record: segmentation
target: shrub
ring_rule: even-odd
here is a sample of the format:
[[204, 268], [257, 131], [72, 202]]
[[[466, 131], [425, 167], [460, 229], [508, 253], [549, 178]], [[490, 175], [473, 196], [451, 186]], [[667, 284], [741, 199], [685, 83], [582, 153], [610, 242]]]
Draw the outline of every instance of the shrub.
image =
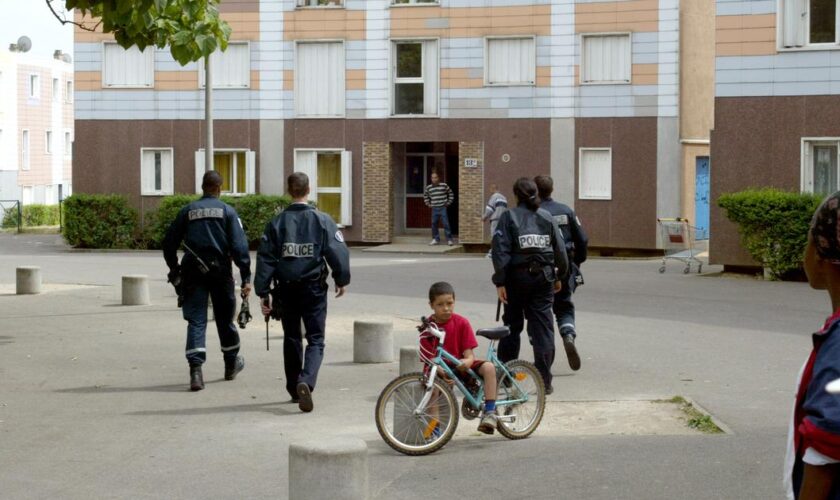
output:
[[[59, 225], [59, 205], [46, 205], [34, 204], [32, 205], [26, 205], [22, 207], [22, 226], [30, 227], [33, 226], [55, 226]], [[17, 227], [18, 223], [18, 213], [16, 209], [6, 212], [1, 225], [5, 228]]]
[[770, 188], [748, 190], [722, 195], [718, 200], [718, 205], [725, 210], [727, 217], [738, 225], [744, 246], [755, 260], [771, 270], [774, 277], [779, 277], [801, 268], [810, 222], [814, 212], [824, 197], [814, 194], [787, 192]]
[[90, 248], [127, 248], [133, 245], [135, 232], [137, 228], [137, 212], [130, 207], [126, 198], [120, 195], [82, 194], [74, 194], [63, 201], [64, 211], [63, 235], [67, 243], [75, 247]]
[[[220, 197], [222, 201], [232, 206], [238, 213], [250, 245], [255, 246], [262, 235], [265, 225], [277, 213], [287, 207], [290, 203], [290, 197], [284, 196], [260, 195], [256, 194], [239, 197], [227, 196]], [[168, 228], [179, 212], [185, 205], [199, 198], [197, 195], [171, 195], [163, 198], [158, 208], [147, 214], [144, 236], [146, 240], [146, 245], [151, 248], [160, 248]]]

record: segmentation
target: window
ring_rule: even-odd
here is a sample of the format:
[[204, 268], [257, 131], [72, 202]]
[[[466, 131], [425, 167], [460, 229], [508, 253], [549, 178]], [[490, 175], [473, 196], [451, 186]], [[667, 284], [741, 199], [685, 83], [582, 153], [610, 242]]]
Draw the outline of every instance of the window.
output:
[[56, 205], [58, 202], [58, 189], [59, 185], [46, 185], [45, 188], [45, 205]]
[[[213, 89], [238, 88], [250, 88], [250, 47], [248, 42], [230, 42], [225, 52], [218, 50], [211, 55], [211, 66], [213, 74]], [[199, 70], [200, 87], [205, 88], [205, 77], [204, 64], [202, 63]]]
[[53, 150], [53, 145], [52, 143], [53, 139], [53, 135], [52, 131], [46, 131], [45, 134], [45, 152], [48, 154], [52, 154]]
[[341, 7], [343, 4], [343, 0], [297, 0], [297, 7]]
[[65, 98], [65, 102], [67, 103], [71, 103], [73, 102], [73, 98], [74, 90], [73, 81], [67, 81], [66, 83]]
[[71, 155], [72, 153], [72, 137], [70, 132], [65, 130], [64, 135], [64, 154], [67, 155]]
[[316, 202], [318, 208], [331, 216], [335, 222], [343, 226], [352, 226], [352, 164], [350, 152], [341, 150], [295, 150], [295, 170], [307, 174], [310, 180], [311, 200]]
[[581, 148], [579, 152], [579, 199], [611, 200], [611, 148]]
[[535, 40], [532, 36], [525, 38], [486, 38], [485, 53], [485, 84], [490, 85], [534, 85], [536, 69]]
[[631, 49], [631, 39], [630, 34], [582, 35], [581, 40], [582, 45], [580, 66], [580, 84], [607, 84], [630, 83], [632, 62]]
[[21, 205], [29, 205], [33, 203], [33, 186], [23, 186], [21, 195]]
[[40, 98], [40, 80], [39, 75], [35, 74], [30, 74], [29, 79], [29, 98]]
[[808, 46], [832, 46], [840, 43], [837, 27], [838, 0], [781, 0], [780, 33], [781, 47], [788, 48], [794, 48]]
[[102, 80], [104, 88], [152, 88], [154, 84], [154, 47], [148, 47], [142, 52], [134, 45], [128, 51], [115, 43], [103, 43], [104, 57], [102, 71]]
[[412, 5], [433, 4], [437, 4], [440, 2], [437, 0], [391, 0], [391, 5]]
[[295, 78], [295, 104], [297, 117], [340, 117], [345, 115], [345, 65], [344, 44], [340, 42], [297, 43]]
[[392, 109], [392, 115], [436, 115], [438, 111], [438, 87], [439, 83], [437, 42], [433, 40], [425, 41], [397, 41], [392, 43], [392, 72], [393, 76]]
[[29, 130], [23, 130], [21, 137], [21, 161], [20, 168], [23, 170], [30, 170], [30, 135]]
[[[220, 173], [223, 180], [222, 193], [236, 195], [255, 194], [255, 152], [244, 150], [214, 150], [213, 169]], [[205, 150], [198, 150], [195, 155], [195, 173], [196, 193], [202, 193], [201, 185], [203, 176], [205, 172]]]
[[53, 78], [52, 81], [52, 98], [53, 102], [57, 102], [59, 101], [60, 93], [60, 83], [58, 78]]
[[149, 196], [174, 194], [174, 187], [173, 151], [171, 148], [151, 149], [142, 148], [141, 151], [141, 195]]
[[802, 191], [824, 195], [828, 195], [840, 189], [840, 176], [838, 170], [840, 163], [837, 158], [840, 151], [840, 138], [821, 138], [817, 139], [803, 139], [802, 157], [801, 186]]

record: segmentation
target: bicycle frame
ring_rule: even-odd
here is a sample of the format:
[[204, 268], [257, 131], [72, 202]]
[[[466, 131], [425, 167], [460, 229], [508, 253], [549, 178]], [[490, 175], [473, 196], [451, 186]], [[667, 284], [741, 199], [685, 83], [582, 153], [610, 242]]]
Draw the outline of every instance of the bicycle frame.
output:
[[[415, 411], [415, 414], [423, 413], [432, 395], [434, 382], [439, 368], [451, 379], [461, 392], [472, 408], [479, 410], [484, 399], [484, 386], [483, 379], [470, 368], [465, 373], [477, 382], [478, 390], [474, 397], [446, 361], [456, 364], [460, 364], [460, 359], [445, 351], [442, 346], [445, 338], [445, 331], [440, 330], [430, 323], [425, 330], [439, 339], [436, 355], [430, 362], [431, 367], [426, 382], [426, 390], [423, 398]], [[505, 365], [498, 359], [495, 349], [495, 341], [491, 340], [487, 353], [487, 361], [493, 364], [496, 370], [502, 373], [501, 382], [507, 380], [515, 389], [520, 398], [496, 400], [496, 407], [502, 407], [524, 403], [528, 401], [528, 395], [518, 384], [515, 378], [510, 373]], [[503, 416], [499, 419], [507, 418]]]

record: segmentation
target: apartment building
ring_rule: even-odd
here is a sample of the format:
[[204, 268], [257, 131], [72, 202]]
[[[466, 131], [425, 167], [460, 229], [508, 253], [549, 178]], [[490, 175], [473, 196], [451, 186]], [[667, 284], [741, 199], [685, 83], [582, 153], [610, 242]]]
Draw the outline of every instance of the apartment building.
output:
[[[596, 247], [656, 249], [656, 217], [680, 216], [694, 210], [696, 157], [707, 157], [713, 90], [713, 1], [643, 0], [225, 0], [219, 8], [234, 30], [228, 50], [213, 56], [215, 166], [225, 177], [224, 191], [231, 193], [282, 193], [286, 174], [303, 170], [312, 178], [312, 197], [343, 226], [348, 242], [387, 242], [400, 235], [426, 232], [430, 222], [421, 193], [434, 169], [458, 194], [449, 216], [462, 243], [481, 243], [489, 240], [480, 218], [490, 183], [497, 183], [508, 196], [517, 177], [550, 174], [556, 179], [556, 197], [576, 207]], [[76, 146], [87, 153], [74, 170], [74, 187], [78, 191], [125, 193], [142, 212], [154, 206], [163, 194], [197, 192], [204, 165], [203, 64], [178, 65], [165, 50], [123, 50], [107, 35], [76, 30], [75, 39], [76, 69]], [[694, 62], [707, 59], [706, 68], [691, 74], [692, 98], [681, 101], [680, 42]], [[688, 19], [706, 19], [689, 30], [697, 40], [680, 40], [681, 9]]]
[[[837, 22], [838, 0], [782, 0], [748, 1], [716, 0], [715, 113], [712, 141], [713, 172], [711, 187], [713, 197], [751, 187], [772, 186], [788, 190], [828, 194], [840, 189], [839, 160], [840, 142], [840, 35]], [[740, 245], [737, 227], [727, 220], [723, 211], [713, 207], [711, 225], [714, 236], [710, 248], [710, 261], [731, 266], [752, 266], [757, 265]]]
[[12, 52], [4, 49], [0, 53], [0, 148], [0, 201], [19, 201], [23, 204], [55, 204], [63, 197], [69, 195], [71, 188], [71, 163], [74, 128], [73, 115], [73, 66], [59, 58], [45, 58], [25, 53]]

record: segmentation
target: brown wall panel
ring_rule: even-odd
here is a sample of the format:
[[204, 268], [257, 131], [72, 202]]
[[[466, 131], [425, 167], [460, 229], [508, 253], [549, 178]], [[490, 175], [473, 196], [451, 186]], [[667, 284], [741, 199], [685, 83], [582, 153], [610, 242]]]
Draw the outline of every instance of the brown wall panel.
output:
[[[143, 213], [158, 205], [157, 197], [140, 196], [140, 148], [172, 147], [174, 151], [174, 187], [176, 193], [193, 193], [195, 189], [195, 152], [204, 146], [204, 133], [203, 122], [191, 120], [76, 120], [74, 150], [86, 152], [73, 156], [73, 188], [76, 193], [121, 193], [128, 197], [132, 205]], [[254, 120], [217, 120], [214, 127], [215, 148], [246, 148], [259, 152], [259, 122]], [[257, 157], [257, 188], [259, 191], [259, 157]]]
[[757, 265], [741, 246], [737, 227], [726, 218], [724, 211], [717, 207], [716, 200], [724, 193], [734, 192], [753, 187], [773, 187], [796, 191], [801, 188], [801, 140], [805, 137], [840, 137], [840, 96], [794, 96], [790, 97], [763, 97], [717, 98], [715, 102], [715, 128], [712, 133], [711, 146], [711, 226], [710, 261], [717, 264], [736, 265]]
[[[583, 118], [576, 120], [576, 149], [583, 147], [612, 147], [612, 200], [576, 200], [576, 210], [586, 227], [592, 246], [644, 249], [656, 248], [656, 226], [652, 223], [656, 217], [657, 189], [656, 185], [657, 165], [657, 118]], [[579, 177], [580, 166], [576, 164], [576, 177]]]

